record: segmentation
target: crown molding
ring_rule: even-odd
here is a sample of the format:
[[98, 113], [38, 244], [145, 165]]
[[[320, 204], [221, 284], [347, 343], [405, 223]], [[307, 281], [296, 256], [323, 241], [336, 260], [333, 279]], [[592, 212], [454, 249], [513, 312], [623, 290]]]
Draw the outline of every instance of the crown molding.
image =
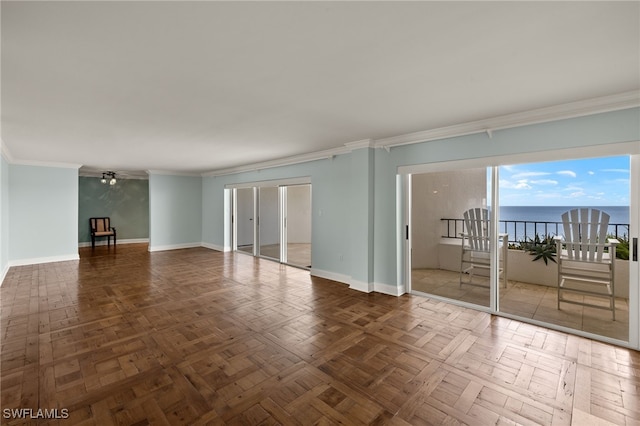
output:
[[79, 169], [83, 165], [73, 163], [53, 162], [37, 161], [21, 160], [17, 159], [10, 153], [9, 149], [2, 139], [0, 139], [0, 150], [5, 159], [9, 164], [16, 165], [59, 168]]
[[640, 107], [640, 90], [638, 90], [548, 107], [449, 126], [374, 140], [368, 139], [346, 143], [342, 147], [263, 162], [212, 171], [200, 174], [204, 177], [214, 177], [302, 163], [328, 158], [332, 158], [337, 155], [349, 153], [357, 149], [368, 148], [382, 148], [388, 151], [392, 147], [425, 142], [479, 133], [485, 133], [492, 138], [492, 131], [567, 119], [632, 108]]
[[29, 166], [42, 167], [61, 168], [74, 169], [78, 170], [83, 166], [80, 164], [69, 163], [55, 162], [29, 161], [18, 160], [14, 160], [9, 163], [13, 165]]
[[[111, 170], [116, 173], [118, 179], [131, 179], [148, 180], [148, 175], [146, 171], [135, 171], [117, 170]], [[90, 167], [86, 167], [82, 166], [79, 171], [79, 176], [84, 177], [101, 178], [108, 169], [98, 169]]]
[[154, 175], [164, 175], [173, 176], [194, 177], [200, 177], [201, 175], [200, 173], [178, 172], [179, 171], [157, 170], [145, 170], [145, 171], [149, 176]]
[[345, 146], [351, 150], [351, 151], [359, 149], [368, 148], [375, 148], [375, 144], [373, 140], [371, 139], [366, 139], [362, 140], [353, 142], [345, 143]]
[[220, 176], [244, 172], [256, 171], [264, 169], [289, 165], [297, 164], [325, 159], [333, 159], [335, 156], [349, 153], [355, 150], [365, 148], [375, 148], [375, 143], [371, 138], [362, 140], [346, 143], [341, 147], [288, 157], [242, 166], [212, 171], [201, 174], [204, 177], [211, 177]]
[[424, 142], [485, 132], [491, 137], [493, 131], [498, 130], [567, 119], [614, 111], [632, 108], [640, 106], [640, 91], [631, 91], [618, 94], [568, 103], [560, 105], [511, 114], [429, 130], [417, 132], [376, 140], [375, 147], [388, 149], [390, 147]]
[[352, 150], [345, 146], [327, 150], [319, 151], [273, 160], [241, 166], [212, 171], [201, 174], [204, 177], [213, 177], [233, 174], [245, 172], [258, 171], [264, 169], [303, 163], [325, 159], [333, 159], [333, 157], [351, 152]]
[[14, 162], [14, 159], [9, 150], [7, 146], [0, 137], [0, 151], [1, 153], [4, 157], [6, 161], [10, 164]]

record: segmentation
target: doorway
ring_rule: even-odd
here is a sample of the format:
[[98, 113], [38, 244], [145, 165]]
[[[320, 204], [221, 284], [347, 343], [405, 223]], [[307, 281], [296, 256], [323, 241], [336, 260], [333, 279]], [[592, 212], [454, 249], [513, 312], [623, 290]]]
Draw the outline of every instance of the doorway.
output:
[[255, 228], [254, 224], [255, 210], [255, 188], [238, 188], [234, 190], [235, 221], [233, 221], [234, 225], [234, 233], [235, 239], [234, 244], [235, 250], [254, 255], [255, 237]]
[[233, 250], [309, 270], [312, 264], [312, 237], [311, 204], [312, 200], [311, 183], [306, 179], [297, 179], [290, 181], [262, 182], [253, 185], [248, 184], [232, 189], [232, 211], [231, 230]]
[[[406, 278], [407, 290], [415, 294], [424, 295], [548, 327], [634, 347], [639, 345], [639, 321], [637, 313], [640, 300], [638, 285], [639, 267], [633, 256], [637, 256], [638, 212], [638, 144], [622, 144], [616, 148], [586, 150], [581, 157], [579, 152], [554, 152], [529, 158], [525, 155], [486, 161], [493, 164], [484, 166], [478, 160], [421, 168], [414, 166], [406, 169], [405, 201], [411, 233], [404, 258], [408, 264]], [[610, 217], [606, 240], [614, 238], [619, 241], [615, 266], [615, 321], [610, 310], [585, 305], [602, 303], [589, 295], [579, 295], [569, 303], [558, 304], [558, 273], [554, 237], [565, 238], [561, 214], [577, 206], [605, 211]], [[463, 234], [467, 233], [463, 212], [472, 206], [487, 209], [491, 250], [487, 252], [487, 272], [473, 276], [476, 286], [467, 285], [469, 277], [462, 261]], [[609, 156], [605, 154], [617, 151], [624, 155]]]

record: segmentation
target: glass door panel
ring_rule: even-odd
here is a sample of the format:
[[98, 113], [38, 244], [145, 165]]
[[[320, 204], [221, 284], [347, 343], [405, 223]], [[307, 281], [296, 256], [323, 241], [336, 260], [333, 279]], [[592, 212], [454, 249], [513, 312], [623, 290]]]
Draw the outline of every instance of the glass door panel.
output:
[[[508, 232], [510, 248], [508, 252], [508, 286], [499, 288], [499, 309], [503, 312], [539, 321], [625, 341], [629, 340], [629, 256], [630, 156], [621, 156], [520, 164], [500, 167], [499, 197], [500, 201], [500, 232]], [[618, 239], [614, 264], [601, 265], [596, 251], [593, 261], [576, 263], [563, 260], [560, 277], [556, 237], [566, 242], [576, 238], [572, 229], [584, 241], [591, 228], [607, 222], [602, 216], [591, 216], [594, 209], [605, 212], [609, 218], [602, 235], [592, 238], [591, 243], [604, 244], [610, 239]], [[589, 256], [585, 251], [586, 244], [576, 245], [562, 244], [563, 259], [571, 253]], [[602, 248], [604, 262], [612, 250], [611, 246]], [[563, 218], [563, 214], [575, 209], [579, 211]], [[583, 216], [581, 211], [587, 212], [590, 216]]]
[[294, 185], [285, 187], [286, 192], [285, 203], [285, 223], [286, 255], [287, 253], [286, 263], [296, 266], [311, 269], [311, 185], [306, 184], [304, 185]]
[[280, 261], [280, 236], [279, 187], [260, 187], [258, 201], [259, 211], [258, 215], [259, 219], [258, 224], [259, 256], [274, 259]]
[[489, 307], [491, 299], [491, 277], [492, 251], [489, 244], [491, 240], [491, 199], [490, 195], [491, 181], [490, 169], [484, 168], [469, 169], [411, 175], [411, 291], [448, 298], [467, 303]]
[[236, 250], [254, 255], [254, 241], [255, 237], [254, 220], [254, 188], [237, 188], [235, 191], [235, 243]]

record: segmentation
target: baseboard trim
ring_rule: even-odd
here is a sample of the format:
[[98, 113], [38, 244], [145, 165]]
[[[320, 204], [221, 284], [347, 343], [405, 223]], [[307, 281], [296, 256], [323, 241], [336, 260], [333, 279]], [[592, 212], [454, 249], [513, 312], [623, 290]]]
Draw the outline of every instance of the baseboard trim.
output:
[[369, 293], [373, 291], [373, 284], [352, 279], [351, 279], [349, 283], [351, 289], [367, 293]]
[[161, 251], [176, 250], [181, 249], [192, 248], [203, 247], [203, 243], [198, 242], [196, 243], [187, 243], [170, 245], [154, 246], [149, 245], [148, 251], [151, 252]]
[[0, 287], [1, 287], [7, 274], [9, 270], [10, 266], [7, 264], [3, 270], [0, 276]]
[[406, 289], [404, 285], [400, 286], [396, 286], [388, 284], [380, 283], [374, 283], [374, 291], [380, 293], [395, 296], [400, 296], [406, 293]]
[[351, 279], [349, 276], [332, 272], [322, 270], [314, 268], [310, 269], [310, 275], [331, 280], [345, 284], [350, 285]]
[[225, 247], [203, 242], [201, 246], [205, 248], [217, 251], [224, 252], [230, 251], [229, 249]]
[[[124, 244], [149, 243], [149, 239], [147, 238], [142, 238], [138, 239], [121, 239], [123, 240], [118, 239], [117, 241], [117, 245]], [[106, 246], [109, 242], [105, 240], [100, 240], [102, 241], [96, 241], [96, 246]], [[78, 247], [91, 247], [91, 242], [82, 242], [78, 244]]]
[[404, 285], [400, 287], [388, 284], [378, 283], [367, 283], [352, 279], [350, 276], [313, 268], [310, 271], [310, 275], [331, 280], [349, 285], [350, 288], [359, 291], [367, 293], [376, 292], [398, 297], [405, 294], [406, 290]]
[[47, 257], [10, 260], [8, 265], [9, 267], [30, 265], [47, 263], [67, 261], [72, 261], [79, 260], [79, 256], [76, 252], [75, 254]]

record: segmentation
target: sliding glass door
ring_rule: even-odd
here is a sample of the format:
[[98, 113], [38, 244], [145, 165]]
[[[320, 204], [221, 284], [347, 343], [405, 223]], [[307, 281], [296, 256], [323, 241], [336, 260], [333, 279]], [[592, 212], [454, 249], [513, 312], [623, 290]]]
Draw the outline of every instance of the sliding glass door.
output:
[[283, 205], [285, 214], [284, 221], [284, 244], [283, 262], [292, 265], [304, 268], [311, 268], [311, 184], [295, 185], [282, 187], [284, 199]]
[[232, 231], [234, 250], [273, 260], [306, 269], [311, 269], [311, 184], [303, 183], [272, 185], [262, 183], [258, 186], [233, 188]]
[[[509, 287], [500, 290], [500, 311], [534, 320], [625, 341], [629, 340], [629, 288], [630, 187], [630, 156], [617, 156], [545, 162], [523, 163], [500, 167], [500, 228], [509, 235], [510, 244], [509, 257]], [[582, 245], [570, 245], [565, 242], [579, 238]], [[615, 259], [608, 258], [612, 254], [615, 240]], [[570, 253], [576, 260], [564, 260]], [[600, 235], [594, 232], [598, 227], [603, 227]], [[586, 244], [589, 237], [593, 250]]]
[[233, 234], [235, 237], [234, 246], [236, 250], [254, 255], [255, 233], [255, 188], [238, 188], [234, 190], [235, 195], [234, 204], [234, 220], [232, 221], [234, 228]]
[[632, 155], [589, 157], [556, 161], [519, 162], [491, 167], [473, 167], [479, 161], [469, 161], [470, 167], [461, 162], [434, 166], [434, 171], [428, 170], [408, 173], [410, 183], [407, 187], [410, 232], [409, 247], [405, 259], [409, 260], [408, 288], [415, 293], [448, 300], [507, 316], [607, 340], [626, 342], [637, 345], [640, 340], [638, 308], [640, 304], [639, 262], [633, 260], [640, 216], [636, 197], [640, 192], [637, 166], [640, 161]]
[[412, 199], [411, 206], [411, 239], [412, 243], [411, 258], [411, 289], [415, 291], [486, 307], [490, 307], [490, 267], [493, 256], [490, 249], [491, 215], [492, 210], [490, 193], [491, 179], [490, 168], [472, 168], [412, 175], [411, 180]]
[[259, 246], [259, 256], [277, 260], [281, 259], [280, 230], [280, 218], [279, 187], [259, 187], [258, 200], [258, 224]]

